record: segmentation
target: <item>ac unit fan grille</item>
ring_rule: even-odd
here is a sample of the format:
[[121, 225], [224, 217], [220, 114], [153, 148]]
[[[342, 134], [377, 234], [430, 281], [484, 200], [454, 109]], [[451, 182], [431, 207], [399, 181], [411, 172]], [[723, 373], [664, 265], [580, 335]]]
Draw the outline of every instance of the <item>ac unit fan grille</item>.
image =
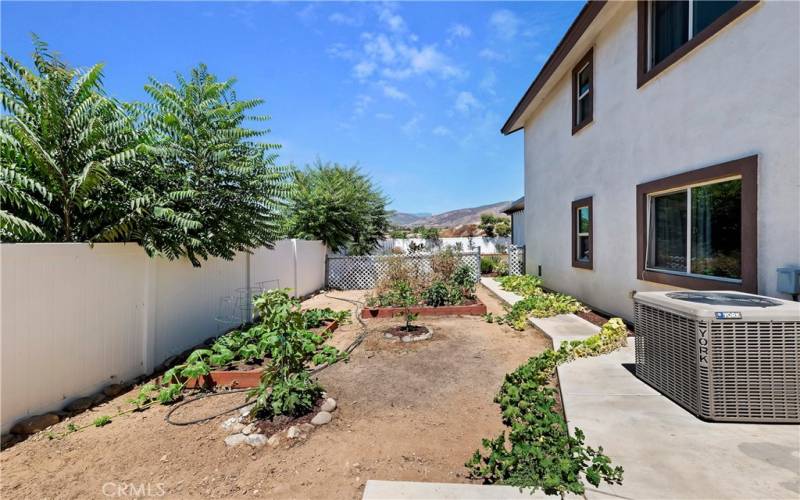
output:
[[695, 361], [696, 357], [695, 342], [697, 321], [659, 309], [642, 304], [636, 303], [634, 312], [636, 329], [636, 374], [670, 398], [694, 413], [698, 413], [698, 373]]
[[711, 356], [710, 385], [713, 402], [713, 417], [718, 419], [742, 421], [800, 421], [800, 350], [797, 342], [800, 337], [800, 322], [712, 322], [710, 330], [710, 346]]

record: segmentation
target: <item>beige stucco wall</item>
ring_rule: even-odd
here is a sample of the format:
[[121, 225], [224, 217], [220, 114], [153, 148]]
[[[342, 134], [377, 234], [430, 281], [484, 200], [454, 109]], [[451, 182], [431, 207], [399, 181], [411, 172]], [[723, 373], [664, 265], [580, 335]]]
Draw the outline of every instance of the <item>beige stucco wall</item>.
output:
[[[525, 217], [528, 272], [535, 274], [540, 264], [546, 286], [573, 295], [598, 308], [632, 319], [631, 290], [655, 290], [669, 288], [636, 279], [636, 241], [635, 188], [636, 184], [754, 154], [759, 154], [758, 223], [759, 293], [787, 298], [776, 292], [776, 268], [789, 264], [800, 264], [800, 22], [800, 3], [764, 1], [640, 89], [636, 89], [636, 5], [632, 2], [622, 6], [594, 40], [582, 40], [576, 50], [582, 53], [594, 45], [595, 105], [594, 122], [572, 137], [571, 132], [570, 77], [565, 75], [525, 124]], [[571, 268], [570, 203], [585, 196], [594, 196], [594, 271]]]

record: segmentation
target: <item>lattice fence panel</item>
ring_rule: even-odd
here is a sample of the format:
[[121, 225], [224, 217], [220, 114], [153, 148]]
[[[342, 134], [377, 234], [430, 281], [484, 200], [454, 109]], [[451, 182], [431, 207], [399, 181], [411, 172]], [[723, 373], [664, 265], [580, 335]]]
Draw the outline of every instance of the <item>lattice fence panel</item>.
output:
[[[413, 255], [390, 256], [340, 256], [328, 255], [327, 260], [327, 288], [347, 290], [356, 289], [367, 289], [374, 288], [376, 284], [386, 273], [391, 259], [403, 258], [403, 264], [416, 274], [425, 276], [431, 274], [431, 254], [411, 254]], [[467, 266], [473, 271], [473, 275], [476, 282], [480, 279], [480, 252], [464, 252], [459, 255], [462, 264]]]
[[520, 246], [510, 245], [508, 248], [508, 253], [509, 275], [521, 275], [525, 274], [525, 246]]

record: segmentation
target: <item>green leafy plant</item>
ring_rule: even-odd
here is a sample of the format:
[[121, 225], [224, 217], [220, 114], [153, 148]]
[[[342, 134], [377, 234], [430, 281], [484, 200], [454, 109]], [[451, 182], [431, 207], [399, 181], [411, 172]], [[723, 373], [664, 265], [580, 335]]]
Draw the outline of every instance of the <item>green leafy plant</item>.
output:
[[264, 334], [261, 341], [266, 348], [271, 361], [263, 371], [259, 386], [248, 392], [248, 397], [256, 401], [251, 413], [255, 416], [271, 418], [277, 415], [300, 416], [310, 411], [322, 392], [321, 386], [311, 378], [310, 365], [330, 364], [346, 358], [347, 355], [324, 343], [327, 337], [307, 329], [307, 320], [297, 301], [288, 297], [285, 290], [272, 290], [261, 295], [254, 303], [261, 318]]
[[568, 295], [558, 293], [546, 292], [541, 288], [542, 282], [540, 278], [528, 275], [509, 276], [497, 278], [503, 289], [522, 295], [523, 299], [513, 304], [507, 311], [501, 322], [507, 324], [516, 330], [524, 330], [528, 317], [549, 317], [554, 315], [581, 312], [585, 310], [584, 306], [574, 298]]
[[480, 266], [481, 274], [488, 274], [493, 272], [497, 261], [495, 258], [487, 256], [482, 256], [480, 262]]
[[506, 237], [510, 235], [511, 231], [511, 221], [509, 217], [497, 216], [487, 213], [485, 213], [480, 215], [480, 222], [478, 226], [484, 233], [485, 237], [493, 237], [497, 236], [502, 237]]
[[472, 477], [481, 478], [488, 483], [497, 483], [542, 490], [548, 494], [583, 494], [585, 490], [581, 475], [593, 486], [599, 486], [601, 482], [621, 484], [623, 476], [623, 467], [614, 466], [601, 447], [595, 449], [584, 444], [584, 432], [577, 428], [571, 436], [563, 417], [556, 410], [555, 389], [550, 387], [556, 366], [576, 358], [607, 353], [625, 344], [627, 331], [620, 318], [614, 318], [604, 325], [600, 333], [585, 340], [562, 343], [557, 351], [549, 349], [508, 374], [495, 400], [501, 407], [503, 423], [510, 429], [494, 438], [482, 440], [485, 454], [478, 449], [466, 464]]
[[104, 187], [111, 183], [121, 183], [117, 175], [125, 165], [135, 160], [138, 141], [131, 119], [120, 104], [104, 95], [102, 84], [103, 65], [97, 64], [84, 71], [69, 66], [49, 50], [48, 45], [34, 36], [33, 70], [4, 53], [0, 68], [0, 102], [3, 112], [0, 116], [0, 201], [0, 239], [7, 242], [22, 241], [81, 241], [114, 239], [103, 236], [122, 228], [112, 209], [115, 204], [124, 204], [129, 200], [105, 196]]
[[429, 288], [428, 288], [422, 293], [426, 304], [430, 306], [437, 307], [450, 304], [450, 291], [446, 283], [442, 281], [434, 281]]
[[96, 427], [102, 427], [110, 423], [111, 423], [111, 418], [108, 416], [103, 415], [97, 418], [93, 421], [93, 425]]

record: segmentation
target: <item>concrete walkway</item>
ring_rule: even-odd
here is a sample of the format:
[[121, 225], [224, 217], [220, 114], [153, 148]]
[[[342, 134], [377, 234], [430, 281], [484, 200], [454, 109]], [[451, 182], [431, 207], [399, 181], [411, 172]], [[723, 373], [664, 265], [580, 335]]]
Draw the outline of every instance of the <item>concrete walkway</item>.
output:
[[[632, 372], [635, 358], [632, 338], [629, 346], [607, 355], [577, 360], [557, 368], [566, 417], [571, 431], [576, 427], [584, 431], [589, 445], [595, 447], [601, 445], [615, 463], [625, 468], [623, 486], [587, 489], [586, 498], [593, 499], [617, 497], [640, 499], [663, 498], [744, 498], [799, 499], [800, 495], [800, 425], [732, 424], [703, 422], [635, 377]], [[573, 315], [564, 315], [551, 318], [531, 320], [534, 325], [552, 338], [556, 346], [563, 340], [590, 336], [585, 321]]]
[[368, 480], [362, 498], [362, 500], [371, 500], [474, 500], [532, 499], [536, 500], [558, 498], [544, 495], [540, 490], [533, 495], [527, 492], [522, 492], [517, 488], [509, 486], [497, 486], [477, 485], [461, 483], [431, 483], [417, 482]]

